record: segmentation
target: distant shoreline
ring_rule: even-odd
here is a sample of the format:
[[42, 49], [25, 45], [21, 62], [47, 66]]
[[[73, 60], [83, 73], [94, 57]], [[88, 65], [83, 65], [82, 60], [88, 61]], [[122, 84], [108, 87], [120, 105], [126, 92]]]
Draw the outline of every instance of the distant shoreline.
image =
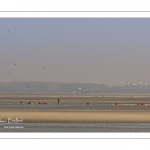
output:
[[150, 84], [142, 82], [144, 83], [140, 84], [142, 83], [135, 84], [129, 83], [124, 84], [112, 85], [112, 86], [104, 84], [84, 83], [76, 83], [56, 82], [29, 82], [25, 81], [19, 82], [15, 81], [13, 82], [0, 82], [0, 93], [3, 94], [47, 94], [57, 94], [61, 95], [65, 94], [76, 95], [93, 95], [97, 94], [104, 95], [135, 95], [144, 94], [149, 95], [150, 93]]
[[97, 97], [95, 96], [100, 97], [150, 97], [150, 94], [106, 94], [96, 93], [98, 94], [94, 93], [96, 94], [92, 93], [94, 94], [0, 94], [0, 97], [38, 97], [36, 96], [43, 97]]

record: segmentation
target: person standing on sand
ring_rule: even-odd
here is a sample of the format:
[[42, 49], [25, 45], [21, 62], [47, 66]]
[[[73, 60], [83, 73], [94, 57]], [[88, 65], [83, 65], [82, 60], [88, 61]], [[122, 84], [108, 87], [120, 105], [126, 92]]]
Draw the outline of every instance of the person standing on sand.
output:
[[59, 104], [59, 98], [58, 100], [58, 106]]

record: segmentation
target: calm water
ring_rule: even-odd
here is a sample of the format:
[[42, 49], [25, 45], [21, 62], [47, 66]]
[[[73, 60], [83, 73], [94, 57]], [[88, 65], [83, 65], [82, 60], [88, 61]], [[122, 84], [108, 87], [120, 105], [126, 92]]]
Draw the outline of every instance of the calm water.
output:
[[150, 110], [150, 108], [149, 106], [147, 107], [142, 106], [138, 107], [140, 106], [135, 106], [135, 104], [122, 106], [121, 107], [119, 106], [113, 106], [110, 104], [94, 104], [90, 106], [88, 106], [84, 103], [67, 103], [58, 105], [56, 104], [39, 105], [25, 105], [21, 104], [7, 103], [0, 103], [0, 109], [6, 109], [4, 110], [15, 109], [19, 109], [34, 110], [32, 109], [36, 110], [40, 110], [38, 111], [42, 110], [46, 111], [55, 110], [105, 110], [103, 109], [110, 110]]
[[5, 124], [6, 125], [0, 125], [0, 132], [150, 132], [150, 123], [24, 123], [22, 124], [13, 124], [9, 125]]

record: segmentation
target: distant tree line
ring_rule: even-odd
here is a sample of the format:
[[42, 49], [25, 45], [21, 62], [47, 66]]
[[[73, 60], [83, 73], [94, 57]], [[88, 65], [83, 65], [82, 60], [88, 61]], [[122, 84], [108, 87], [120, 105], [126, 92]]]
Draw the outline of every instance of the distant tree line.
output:
[[[0, 94], [6, 93], [15, 94], [32, 94], [37, 93], [41, 94], [64, 93], [68, 93], [73, 94], [74, 91], [76, 91], [76, 93], [114, 93], [120, 93], [124, 94], [129, 93], [150, 93], [150, 85], [131, 85], [115, 86], [111, 86], [113, 87], [104, 84], [100, 84], [82, 83], [65, 83], [47, 82], [13, 82], [7, 83], [1, 82], [0, 85]], [[81, 90], [76, 90], [77, 88], [81, 88]]]

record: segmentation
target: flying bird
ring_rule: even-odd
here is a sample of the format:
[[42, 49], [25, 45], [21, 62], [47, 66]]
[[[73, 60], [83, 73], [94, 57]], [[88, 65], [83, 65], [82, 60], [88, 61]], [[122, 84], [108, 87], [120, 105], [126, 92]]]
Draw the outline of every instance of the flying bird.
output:
[[24, 76], [20, 76], [20, 78], [24, 79]]
[[11, 75], [11, 73], [8, 73], [8, 75]]
[[10, 28], [9, 32], [13, 32], [12, 28], [11, 30]]
[[46, 68], [44, 67], [40, 68], [42, 69]]
[[128, 85], [133, 85], [133, 83], [131, 82], [127, 82]]

